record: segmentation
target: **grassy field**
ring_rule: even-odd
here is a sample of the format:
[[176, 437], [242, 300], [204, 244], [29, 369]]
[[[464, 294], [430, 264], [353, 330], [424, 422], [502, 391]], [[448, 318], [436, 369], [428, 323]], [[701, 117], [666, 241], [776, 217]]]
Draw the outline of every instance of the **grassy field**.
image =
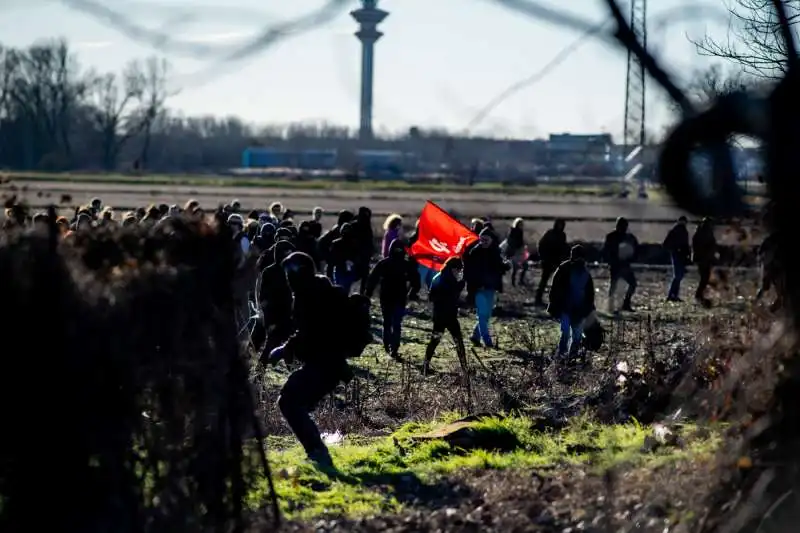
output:
[[408, 191], [437, 193], [446, 192], [498, 192], [511, 194], [520, 193], [537, 193], [549, 195], [612, 196], [619, 193], [621, 187], [617, 185], [600, 185], [545, 183], [533, 185], [507, 185], [500, 183], [480, 183], [470, 186], [452, 183], [446, 183], [367, 180], [356, 182], [327, 179], [288, 179], [266, 178], [226, 175], [149, 175], [69, 173], [9, 172], [4, 175], [9, 179], [23, 181], [40, 181], [70, 183], [166, 186], [253, 188], [277, 188], [293, 190], [331, 190], [404, 192]]
[[[635, 303], [637, 313], [618, 316], [600, 313], [607, 331], [606, 345], [597, 353], [589, 354], [588, 364], [575, 367], [555, 362], [552, 356], [560, 333], [557, 324], [531, 305], [532, 293], [526, 288], [508, 288], [500, 297], [493, 324], [498, 350], [469, 349], [469, 387], [447, 335], [436, 353], [433, 375], [422, 376], [421, 365], [430, 331], [430, 317], [425, 302], [411, 302], [404, 326], [401, 364], [388, 359], [377, 342], [352, 363], [357, 377], [326, 400], [314, 415], [320, 427], [332, 440], [330, 446], [337, 469], [323, 474], [308, 463], [273, 406], [280, 386], [291, 370], [282, 365], [258, 375], [269, 437], [269, 449], [282, 511], [297, 530], [356, 531], [380, 531], [395, 526], [397, 531], [435, 530], [437, 520], [456, 531], [452, 520], [483, 525], [486, 531], [510, 531], [541, 518], [551, 520], [543, 531], [562, 531], [599, 521], [609, 509], [615, 509], [614, 523], [621, 527], [639, 520], [658, 520], [662, 530], [693, 519], [697, 510], [696, 493], [709, 482], [723, 428], [703, 416], [668, 418], [682, 406], [662, 397], [667, 382], [680, 374], [682, 357], [710, 384], [719, 370], [706, 359], [710, 350], [727, 351], [747, 342], [747, 335], [755, 335], [749, 300], [755, 291], [755, 279], [717, 280], [710, 294], [717, 305], [710, 311], [692, 302], [673, 304], [662, 301], [668, 275], [641, 271]], [[248, 498], [253, 510], [266, 505], [268, 492], [264, 479]], [[598, 309], [605, 309], [608, 278], [601, 272], [596, 275]], [[713, 345], [707, 344], [706, 331], [738, 331], [736, 336], [718, 336]], [[466, 309], [460, 320], [466, 336], [476, 320]], [[667, 425], [672, 436], [662, 443], [657, 437], [660, 420]], [[627, 480], [609, 492], [608, 472]], [[375, 308], [373, 333], [380, 335], [379, 313]], [[689, 295], [696, 280], [690, 278], [683, 289]]]

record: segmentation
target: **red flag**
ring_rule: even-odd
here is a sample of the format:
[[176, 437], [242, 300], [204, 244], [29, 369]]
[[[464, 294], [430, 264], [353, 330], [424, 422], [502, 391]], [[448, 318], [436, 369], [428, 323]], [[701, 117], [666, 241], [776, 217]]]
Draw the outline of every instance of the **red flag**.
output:
[[434, 270], [439, 271], [447, 258], [460, 256], [465, 252], [466, 248], [477, 240], [478, 236], [431, 201], [427, 201], [421, 213], [417, 230], [417, 239], [410, 248], [411, 254], [418, 263]]

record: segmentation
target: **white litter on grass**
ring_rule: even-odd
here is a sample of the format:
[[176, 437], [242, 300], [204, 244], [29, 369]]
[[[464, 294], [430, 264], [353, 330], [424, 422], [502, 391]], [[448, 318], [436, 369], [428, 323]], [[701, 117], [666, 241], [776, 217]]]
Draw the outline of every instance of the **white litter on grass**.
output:
[[619, 372], [624, 373], [628, 373], [629, 371], [629, 367], [627, 363], [628, 362], [623, 361], [619, 362], [616, 366], [616, 370]]
[[323, 433], [322, 436], [323, 442], [327, 445], [334, 445], [341, 444], [344, 438], [343, 434], [338, 431], [331, 433]]

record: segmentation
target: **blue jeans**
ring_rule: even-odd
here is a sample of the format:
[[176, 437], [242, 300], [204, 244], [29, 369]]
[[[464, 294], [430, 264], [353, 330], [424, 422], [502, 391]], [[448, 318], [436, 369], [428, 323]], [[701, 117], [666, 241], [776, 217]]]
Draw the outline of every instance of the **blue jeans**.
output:
[[674, 254], [671, 257], [673, 272], [673, 276], [668, 293], [668, 297], [673, 298], [678, 298], [680, 291], [680, 285], [686, 273], [686, 265], [684, 259]]
[[427, 267], [420, 264], [418, 267], [418, 271], [420, 278], [420, 286], [429, 289], [434, 276], [437, 275], [435, 271]]
[[561, 335], [558, 347], [559, 354], [565, 354], [569, 351], [571, 353], [575, 353], [579, 347], [582, 337], [582, 330], [583, 320], [575, 319], [565, 312], [561, 317], [560, 323], [561, 331]]
[[385, 348], [390, 351], [395, 352], [398, 350], [401, 343], [401, 331], [402, 323], [405, 313], [405, 308], [403, 305], [389, 304], [384, 304], [382, 301], [381, 307], [383, 322], [383, 343]]
[[352, 272], [349, 272], [345, 270], [341, 270], [337, 267], [334, 267], [333, 272], [333, 280], [334, 284], [341, 286], [348, 295], [350, 294], [351, 288], [356, 279], [356, 275]]
[[475, 302], [477, 318], [477, 322], [475, 326], [471, 337], [474, 342], [482, 340], [487, 347], [493, 347], [493, 342], [489, 330], [489, 324], [494, 306], [495, 300], [495, 291], [483, 289], [475, 292]]

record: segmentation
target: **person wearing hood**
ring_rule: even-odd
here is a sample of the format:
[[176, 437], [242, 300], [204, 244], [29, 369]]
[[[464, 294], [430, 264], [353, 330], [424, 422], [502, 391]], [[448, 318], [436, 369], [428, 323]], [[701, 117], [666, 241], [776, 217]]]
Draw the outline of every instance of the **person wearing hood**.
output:
[[287, 340], [292, 331], [291, 314], [292, 296], [281, 263], [287, 257], [296, 250], [294, 245], [287, 241], [279, 241], [271, 248], [271, 263], [261, 271], [260, 278], [258, 299], [263, 318], [263, 329], [253, 334], [253, 344], [258, 348], [266, 338], [266, 343], [263, 347], [261, 358], [262, 363], [266, 361], [270, 351]]
[[672, 302], [680, 302], [680, 289], [681, 283], [685, 275], [687, 266], [691, 260], [691, 248], [689, 234], [687, 227], [688, 220], [685, 216], [681, 216], [676, 223], [670, 230], [666, 236], [662, 244], [663, 248], [670, 253], [671, 260], [673, 271], [673, 277], [668, 292], [667, 301]]
[[471, 250], [468, 255], [469, 260], [465, 271], [468, 289], [474, 296], [474, 300], [477, 316], [477, 321], [470, 340], [476, 346], [480, 346], [482, 340], [487, 348], [493, 348], [494, 344], [489, 330], [491, 317], [494, 307], [496, 294], [502, 291], [502, 279], [509, 266], [503, 259], [495, 235], [490, 228], [484, 227], [479, 236], [479, 244]]
[[429, 298], [433, 305], [431, 337], [427, 346], [423, 366], [423, 373], [427, 375], [432, 371], [430, 366], [432, 359], [445, 331], [450, 333], [455, 344], [458, 358], [462, 364], [466, 364], [466, 352], [458, 316], [460, 296], [465, 287], [464, 276], [464, 264], [461, 258], [452, 257], [446, 260], [440, 272], [434, 276], [429, 292]]
[[397, 214], [393, 214], [388, 216], [383, 225], [384, 233], [382, 244], [382, 257], [389, 257], [389, 253], [390, 245], [396, 240], [401, 238], [402, 226], [403, 221], [401, 216]]
[[356, 269], [355, 273], [356, 279], [361, 281], [360, 293], [364, 293], [368, 277], [373, 256], [375, 255], [375, 242], [374, 231], [372, 225], [372, 211], [367, 207], [362, 206], [358, 209], [358, 213], [355, 221], [353, 225], [354, 237], [358, 251], [355, 265]]
[[296, 244], [298, 251], [305, 253], [314, 259], [316, 265], [319, 265], [319, 261], [317, 255], [317, 241], [314, 236], [311, 221], [306, 220], [301, 223], [298, 229], [298, 233], [296, 239]]
[[389, 246], [387, 257], [379, 261], [372, 270], [368, 278], [365, 293], [367, 297], [371, 298], [378, 284], [380, 284], [380, 304], [383, 321], [383, 342], [386, 352], [394, 359], [400, 359], [398, 354], [401, 341], [401, 333], [402, 321], [406, 311], [406, 306], [409, 293], [419, 290], [419, 278], [414, 265], [408, 258], [406, 254], [406, 249], [401, 239], [395, 239]]
[[346, 224], [352, 222], [354, 216], [352, 212], [348, 210], [343, 210], [338, 213], [337, 223], [318, 240], [318, 254], [319, 260], [323, 263], [328, 263], [330, 258], [331, 248], [334, 241], [340, 237], [341, 228]]
[[710, 281], [711, 273], [717, 254], [717, 242], [715, 237], [713, 224], [711, 218], [705, 217], [697, 227], [692, 239], [693, 260], [697, 267], [700, 279], [695, 295], [695, 299], [702, 305], [706, 307], [710, 306], [711, 302], [706, 298], [705, 293]]
[[287, 341], [270, 352], [269, 363], [274, 365], [284, 359], [295, 359], [303, 365], [291, 374], [282, 388], [277, 403], [284, 418], [312, 462], [323, 471], [329, 471], [335, 468], [329, 452], [310, 414], [324, 397], [332, 393], [340, 382], [349, 382], [354, 375], [347, 361], [349, 339], [341, 333], [346, 326], [348, 299], [340, 289], [332, 285], [329, 279], [317, 275], [313, 259], [305, 254], [295, 251], [281, 262], [292, 296], [291, 320], [295, 330]]
[[561, 335], [558, 347], [558, 356], [568, 355], [576, 356], [581, 343], [584, 321], [595, 309], [593, 278], [586, 267], [584, 250], [582, 246], [576, 245], [571, 249], [570, 258], [559, 266], [554, 275], [547, 311], [553, 317], [560, 321], [561, 329]]
[[260, 272], [272, 262], [272, 257], [265, 256], [266, 252], [275, 244], [275, 236], [276, 230], [275, 226], [270, 223], [267, 223], [260, 227], [259, 233], [254, 242], [254, 244], [258, 250], [260, 255], [256, 266]]
[[625, 281], [628, 287], [622, 305], [622, 310], [632, 312], [632, 298], [636, 290], [637, 282], [632, 266], [638, 250], [639, 244], [635, 236], [629, 232], [629, 223], [625, 217], [619, 217], [616, 222], [615, 229], [606, 235], [603, 247], [603, 255], [609, 267], [610, 281], [608, 293], [608, 304], [609, 312], [614, 311], [614, 297], [619, 280]]
[[537, 287], [534, 304], [538, 307], [544, 307], [543, 298], [544, 292], [550, 279], [561, 263], [568, 258], [570, 252], [565, 231], [565, 222], [561, 219], [556, 219], [553, 224], [553, 227], [545, 232], [537, 244], [537, 249], [542, 272], [540, 280]]
[[358, 262], [360, 258], [360, 249], [356, 240], [354, 228], [351, 223], [345, 223], [340, 230], [340, 237], [333, 242], [331, 246], [330, 256], [327, 267], [328, 269], [328, 277], [337, 285], [344, 289], [345, 293], [349, 295], [352, 285], [358, 280]]

